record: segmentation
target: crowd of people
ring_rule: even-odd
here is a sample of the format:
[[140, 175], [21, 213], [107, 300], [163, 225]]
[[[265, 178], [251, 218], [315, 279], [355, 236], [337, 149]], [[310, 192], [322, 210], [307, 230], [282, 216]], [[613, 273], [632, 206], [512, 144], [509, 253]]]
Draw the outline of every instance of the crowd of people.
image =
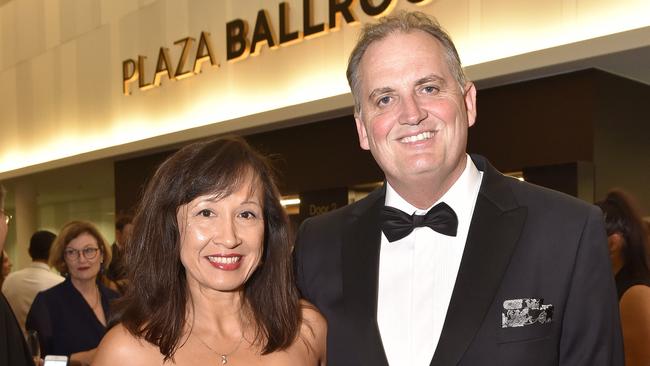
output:
[[[237, 136], [189, 144], [163, 162], [149, 182], [134, 216], [118, 217], [114, 244], [110, 246], [93, 223], [72, 220], [56, 233], [36, 231], [29, 242], [30, 266], [9, 274], [11, 263], [3, 264], [0, 310], [0, 364], [23, 366], [43, 362], [25, 342], [25, 334], [36, 334], [41, 355], [67, 355], [71, 365], [235, 364], [240, 365], [562, 365], [650, 365], [650, 272], [647, 255], [648, 232], [631, 200], [616, 190], [595, 205], [501, 175], [483, 156], [466, 154], [468, 128], [476, 122], [476, 88], [465, 75], [452, 40], [435, 20], [419, 12], [401, 12], [365, 26], [349, 60], [347, 74], [355, 105], [354, 113], [360, 146], [371, 152], [387, 179], [383, 186], [355, 204], [303, 221], [294, 242], [270, 162]], [[12, 218], [4, 210], [5, 191], [0, 185], [0, 252]]]

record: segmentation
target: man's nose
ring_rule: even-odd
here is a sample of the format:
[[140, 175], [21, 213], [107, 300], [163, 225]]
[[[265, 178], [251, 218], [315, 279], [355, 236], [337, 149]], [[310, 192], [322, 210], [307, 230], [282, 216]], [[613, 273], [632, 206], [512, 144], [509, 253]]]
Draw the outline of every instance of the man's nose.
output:
[[421, 107], [416, 95], [409, 95], [402, 98], [400, 118], [398, 123], [402, 124], [417, 125], [427, 117], [427, 111]]

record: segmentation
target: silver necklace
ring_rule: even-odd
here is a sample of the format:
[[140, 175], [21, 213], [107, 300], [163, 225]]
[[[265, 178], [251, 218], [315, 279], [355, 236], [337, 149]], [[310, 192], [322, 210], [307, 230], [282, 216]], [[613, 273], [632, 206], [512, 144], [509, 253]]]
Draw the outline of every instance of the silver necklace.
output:
[[99, 303], [100, 299], [100, 293], [96, 284], [94, 290], [94, 294], [96, 295], [94, 300], [92, 303], [92, 305], [90, 301], [88, 301], [89, 299], [86, 301], [89, 306], [94, 310], [96, 309]]
[[228, 357], [230, 356], [237, 351], [243, 341], [243, 335], [233, 350], [227, 353], [222, 353], [217, 351], [210, 346], [205, 342], [197, 335], [193, 333], [194, 336], [206, 347], [211, 351], [216, 354], [220, 356], [221, 360], [221, 364], [224, 365], [228, 363]]

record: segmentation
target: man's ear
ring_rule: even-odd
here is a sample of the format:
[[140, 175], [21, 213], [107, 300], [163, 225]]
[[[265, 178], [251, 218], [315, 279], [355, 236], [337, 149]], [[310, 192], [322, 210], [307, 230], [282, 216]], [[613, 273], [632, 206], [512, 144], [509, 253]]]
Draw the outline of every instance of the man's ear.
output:
[[365, 150], [369, 150], [369, 146], [366, 128], [359, 114], [357, 113], [356, 112], [354, 116], [357, 129], [359, 139], [360, 147]]
[[468, 122], [468, 127], [471, 127], [475, 122], [477, 114], [476, 105], [476, 90], [475, 85], [471, 82], [467, 82], [465, 86], [464, 93], [464, 99], [466, 110]]

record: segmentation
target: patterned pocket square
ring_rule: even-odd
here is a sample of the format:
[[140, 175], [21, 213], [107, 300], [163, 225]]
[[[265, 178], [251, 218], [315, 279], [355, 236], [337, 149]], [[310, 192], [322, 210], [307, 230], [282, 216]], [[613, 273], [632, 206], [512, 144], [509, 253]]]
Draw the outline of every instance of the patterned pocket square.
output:
[[552, 322], [553, 310], [553, 305], [549, 304], [543, 306], [543, 299], [529, 298], [523, 298], [521, 299], [517, 299], [505, 300], [503, 304], [502, 319], [502, 328], [506, 328], [521, 327], [536, 324], [534, 323], [544, 324]]

